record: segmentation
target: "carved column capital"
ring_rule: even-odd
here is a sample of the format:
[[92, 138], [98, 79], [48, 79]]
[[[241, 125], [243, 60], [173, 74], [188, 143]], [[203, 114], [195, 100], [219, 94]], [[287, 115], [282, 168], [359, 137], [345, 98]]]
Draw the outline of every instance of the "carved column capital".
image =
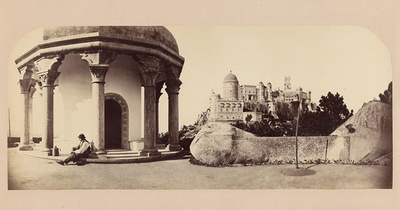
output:
[[171, 80], [172, 78], [172, 80], [177, 79], [179, 79], [181, 73], [181, 69], [173, 65], [170, 64], [165, 66], [165, 71], [167, 75], [167, 78]]
[[169, 94], [179, 94], [180, 86], [182, 83], [178, 78], [177, 80], [173, 80], [167, 81], [167, 85], [166, 92]]
[[93, 65], [89, 65], [89, 67], [92, 79], [92, 83], [105, 83], [105, 77], [108, 70], [109, 66], [108, 64], [97, 64], [99, 65], [91, 64]]
[[164, 67], [162, 61], [158, 58], [154, 56], [147, 55], [141, 54], [136, 54], [132, 56], [134, 57], [133, 58], [139, 65], [140, 74], [144, 82], [144, 86], [156, 86], [156, 82], [158, 78], [162, 73]]
[[179, 80], [180, 72], [179, 68], [176, 67], [169, 64], [166, 68], [167, 82], [166, 81], [167, 88], [166, 90], [168, 94], [178, 94], [180, 89], [180, 86], [182, 83], [180, 79]]
[[114, 51], [96, 50], [98, 51], [88, 51], [84, 53], [80, 54], [82, 58], [82, 60], [84, 60], [88, 62], [91, 75], [92, 79], [92, 83], [104, 83], [105, 81], [105, 77], [109, 67], [109, 64], [115, 60], [117, 55]]
[[32, 78], [32, 77], [34, 73], [35, 65], [33, 64], [28, 64], [28, 65], [21, 69], [21, 71], [20, 71], [23, 75], [22, 74], [22, 79], [19, 80], [20, 90], [21, 88], [21, 94], [26, 94], [30, 93], [32, 88], [34, 88], [35, 84], [36, 84], [36, 80]]
[[54, 86], [54, 83], [56, 79], [57, 79], [60, 74], [61, 73], [56, 70], [47, 70], [49, 71], [39, 72], [38, 74], [38, 78], [40, 82], [40, 86], [46, 87], [47, 86]]
[[62, 63], [63, 58], [64, 60], [64, 55], [55, 55], [51, 56], [46, 56], [41, 58], [35, 62], [35, 64], [37, 71], [37, 75], [40, 82], [40, 86], [53, 86], [55, 81], [58, 77], [60, 74], [60, 72], [58, 72], [58, 69]]

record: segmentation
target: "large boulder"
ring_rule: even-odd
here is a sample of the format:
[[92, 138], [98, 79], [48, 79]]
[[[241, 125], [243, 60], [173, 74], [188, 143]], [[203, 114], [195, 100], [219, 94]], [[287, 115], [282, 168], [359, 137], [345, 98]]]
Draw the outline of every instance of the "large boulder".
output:
[[392, 152], [392, 106], [388, 104], [377, 101], [371, 101], [371, 102], [364, 104], [363, 107], [343, 124], [336, 129], [331, 135], [342, 136], [348, 136], [350, 139], [350, 158], [355, 161], [362, 161], [360, 162], [383, 159], [382, 156], [389, 157]]
[[192, 142], [190, 146], [190, 150], [195, 159], [201, 163], [206, 165], [217, 166], [236, 164], [244, 164], [248, 163], [255, 164], [259, 164], [267, 162], [268, 160], [267, 150], [262, 146], [260, 142], [254, 139], [254, 135], [234, 127], [227, 123], [217, 122], [209, 122], [201, 129]]

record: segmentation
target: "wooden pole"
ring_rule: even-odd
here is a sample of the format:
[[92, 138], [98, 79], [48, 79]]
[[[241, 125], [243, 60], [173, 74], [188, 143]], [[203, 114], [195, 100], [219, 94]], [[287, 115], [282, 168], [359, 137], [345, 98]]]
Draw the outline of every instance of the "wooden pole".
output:
[[300, 110], [301, 102], [300, 93], [299, 95], [299, 101], [298, 110], [296, 124], [295, 142], [296, 148], [296, 169], [299, 169], [298, 164], [298, 134], [299, 120]]
[[10, 114], [10, 108], [8, 108], [8, 123], [9, 127], [8, 125], [9, 128], [8, 137], [11, 137], [11, 129]]

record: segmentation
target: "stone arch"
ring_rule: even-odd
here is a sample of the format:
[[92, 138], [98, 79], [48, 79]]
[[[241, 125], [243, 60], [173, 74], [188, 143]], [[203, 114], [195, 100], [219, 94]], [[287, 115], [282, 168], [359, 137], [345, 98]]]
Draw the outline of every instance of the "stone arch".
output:
[[108, 100], [112, 100], [118, 103], [121, 107], [122, 112], [121, 115], [121, 137], [122, 135], [121, 142], [121, 147], [124, 149], [129, 149], [129, 112], [128, 105], [124, 98], [120, 95], [116, 93], [110, 93], [105, 93], [104, 97], [104, 101]]

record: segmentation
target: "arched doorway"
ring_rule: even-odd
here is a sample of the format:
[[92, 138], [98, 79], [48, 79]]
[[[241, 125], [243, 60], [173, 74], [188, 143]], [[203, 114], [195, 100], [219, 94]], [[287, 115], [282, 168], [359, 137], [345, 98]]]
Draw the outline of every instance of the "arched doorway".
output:
[[121, 118], [122, 110], [120, 105], [115, 101], [111, 99], [109, 99], [105, 101], [105, 148], [108, 149], [121, 149], [122, 131]]
[[128, 107], [126, 102], [123, 97], [115, 93], [106, 93], [105, 96], [105, 127], [104, 125], [105, 131], [105, 149], [129, 149], [128, 134], [128, 127], [129, 129], [128, 120]]

